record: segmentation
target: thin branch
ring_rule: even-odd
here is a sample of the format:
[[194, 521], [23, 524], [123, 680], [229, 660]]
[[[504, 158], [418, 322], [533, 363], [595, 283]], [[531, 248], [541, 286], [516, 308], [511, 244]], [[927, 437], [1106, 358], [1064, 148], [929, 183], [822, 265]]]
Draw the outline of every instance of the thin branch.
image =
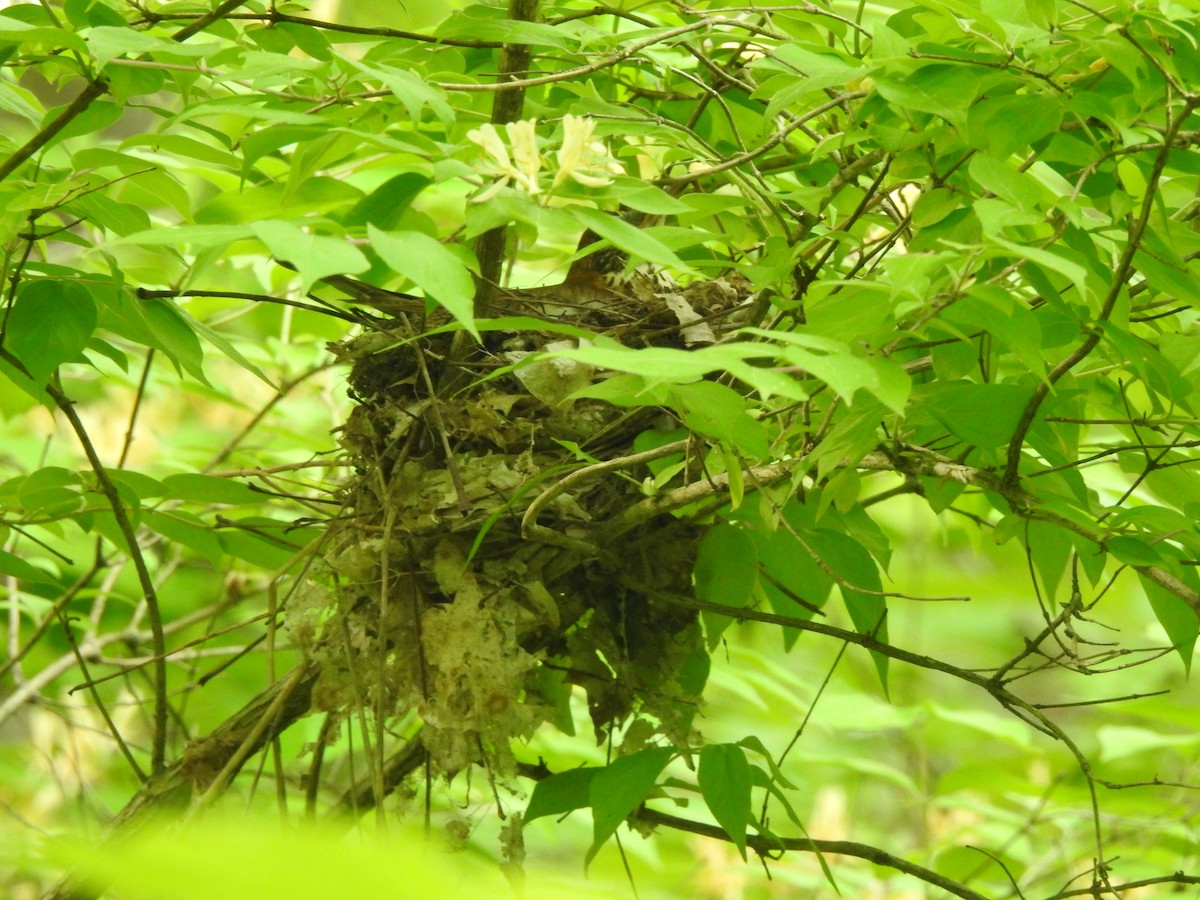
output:
[[432, 86], [449, 91], [490, 93], [523, 90], [529, 87], [569, 80], [611, 67], [639, 53], [646, 48], [681, 35], [709, 27], [716, 22], [725, 20], [706, 19], [662, 32], [652, 37], [635, 42], [597, 62], [562, 71], [554, 74], [524, 79], [515, 79], [486, 83], [431, 82]]
[[[835, 854], [863, 859], [877, 865], [884, 866], [917, 878], [965, 900], [989, 900], [985, 896], [932, 870], [895, 856], [875, 847], [855, 842], [801, 838], [783, 838], [761, 835], [747, 835], [745, 844], [761, 855], [769, 857], [782, 849], [823, 854]], [[643, 822], [660, 825], [730, 843], [731, 837], [720, 827], [696, 822], [642, 806], [632, 817]]]
[[[116, 524], [126, 543], [130, 558], [133, 563], [148, 611], [153, 649], [156, 660], [153, 668], [154, 698], [154, 727], [151, 752], [151, 774], [159, 774], [165, 766], [168, 704], [166, 662], [166, 649], [162, 617], [158, 602], [157, 591], [124, 502], [95, 449], [86, 428], [75, 409], [74, 402], [56, 385], [52, 383], [46, 386], [46, 390], [70, 424], [86, 456], [95, 476], [98, 488], [108, 501]], [[0, 350], [0, 354], [10, 363], [20, 367], [20, 362], [5, 351]]]
[[1055, 384], [1078, 364], [1090, 355], [1102, 339], [1103, 331], [1098, 325], [1111, 317], [1122, 288], [1132, 274], [1134, 257], [1139, 248], [1159, 193], [1157, 189], [1173, 143], [1184, 122], [1196, 106], [1200, 106], [1200, 99], [1190, 98], [1166, 131], [1163, 145], [1156, 157], [1151, 171], [1146, 180], [1146, 187], [1138, 217], [1129, 227], [1126, 241], [1105, 297], [1089, 334], [1080, 346], [1057, 364], [1037, 386], [1023, 411], [1008, 445], [1006, 463], [1003, 480], [1006, 485], [1015, 485], [1019, 478], [1019, 467], [1025, 439], [1043, 402]]
[[0, 166], [0, 182], [4, 181], [21, 165], [46, 145], [71, 122], [89, 108], [94, 101], [107, 92], [108, 84], [104, 79], [98, 78], [90, 81], [68, 106], [63, 109], [54, 119], [9, 156]]

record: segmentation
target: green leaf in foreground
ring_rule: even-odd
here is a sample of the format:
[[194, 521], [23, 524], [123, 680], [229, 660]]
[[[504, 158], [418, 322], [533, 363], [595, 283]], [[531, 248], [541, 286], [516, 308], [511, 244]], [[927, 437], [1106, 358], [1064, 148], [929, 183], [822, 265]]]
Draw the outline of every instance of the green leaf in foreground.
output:
[[166, 497], [173, 499], [232, 505], [262, 503], [263, 495], [256, 492], [247, 485], [231, 479], [197, 473], [180, 473], [168, 476], [162, 482]]
[[742, 858], [746, 859], [746, 830], [751, 817], [751, 799], [752, 771], [742, 748], [734, 744], [713, 744], [703, 748], [699, 755], [698, 782], [703, 797], [713, 815], [737, 847]]
[[393, 270], [407, 278], [445, 309], [478, 340], [479, 334], [474, 322], [473, 307], [475, 288], [471, 274], [462, 258], [428, 235], [418, 231], [385, 232], [368, 224], [368, 233], [375, 251]]
[[[136, 836], [99, 845], [95, 840], [56, 839], [48, 854], [59, 865], [80, 873], [85, 884], [114, 896], [190, 900], [256, 900], [287, 897], [291, 900], [324, 900], [335, 897], [419, 898], [460, 896], [465, 878], [477, 896], [503, 896], [507, 889], [497, 868], [467, 854], [445, 855], [426, 846], [419, 832], [393, 833], [392, 840], [368, 840], [340, 828], [282, 828], [265, 820], [215, 819], [169, 827], [165, 822], [136, 831]], [[534, 896], [549, 897], [562, 894], [537, 892], [535, 885]]]
[[265, 244], [276, 259], [294, 265], [301, 277], [301, 288], [304, 293], [320, 278], [335, 274], [360, 273], [370, 266], [364, 254], [351, 244], [339, 238], [311, 234], [288, 222], [272, 220], [255, 223], [253, 229], [256, 236]]
[[570, 206], [568, 211], [588, 229], [639, 259], [671, 268], [677, 272], [691, 274], [695, 271], [676, 255], [673, 251], [647, 231], [614, 216], [583, 206]]
[[584, 767], [570, 770], [545, 778], [536, 784], [525, 813], [524, 821], [529, 822], [546, 815], [559, 815], [589, 806], [589, 793], [592, 780], [600, 769], [593, 767]]
[[644, 802], [654, 788], [660, 774], [675, 753], [673, 748], [661, 747], [643, 750], [618, 759], [608, 766], [598, 771], [589, 786], [589, 802], [593, 809], [594, 838], [585, 861], [590, 863], [603, 844], [615, 833], [618, 826]]
[[[1200, 634], [1200, 622], [1195, 611], [1180, 598], [1144, 575], [1139, 575], [1141, 584], [1153, 611], [1159, 623], [1167, 634], [1173, 648], [1179, 653], [1186, 672], [1190, 672], [1190, 667], [1197, 638]], [[1195, 591], [1200, 580], [1192, 572], [1184, 580]]]
[[20, 360], [35, 383], [43, 385], [60, 364], [79, 359], [96, 327], [98, 316], [96, 304], [89, 291], [80, 283], [56, 279], [44, 279], [25, 283], [18, 295], [7, 318], [4, 347]]

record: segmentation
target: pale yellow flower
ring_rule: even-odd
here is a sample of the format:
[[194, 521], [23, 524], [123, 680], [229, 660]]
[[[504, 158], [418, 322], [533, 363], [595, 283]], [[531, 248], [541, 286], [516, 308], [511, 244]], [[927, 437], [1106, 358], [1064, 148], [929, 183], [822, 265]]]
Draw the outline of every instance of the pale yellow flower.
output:
[[541, 157], [536, 140], [536, 119], [529, 119], [508, 124], [506, 128], [512, 148], [512, 154], [518, 174], [518, 180], [531, 195], [539, 193], [538, 173], [542, 165]]
[[602, 142], [592, 140], [596, 122], [590, 118], [565, 115], [562, 120], [564, 132], [563, 143], [557, 153], [558, 170], [554, 182], [556, 188], [568, 178], [588, 187], [602, 187], [611, 183], [614, 175], [624, 173], [624, 168], [609, 156]]
[[485, 202], [512, 180], [532, 196], [541, 193], [541, 188], [537, 176], [541, 166], [541, 160], [536, 143], [535, 120], [530, 120], [507, 124], [506, 129], [512, 148], [512, 158], [496, 127], [490, 122], [468, 132], [468, 139], [482, 148], [485, 154], [484, 162], [478, 167], [481, 172], [497, 177], [497, 181], [483, 193], [473, 198], [474, 202]]
[[497, 131], [491, 123], [487, 123], [479, 128], [469, 131], [467, 135], [468, 139], [480, 146], [491, 159], [494, 166], [503, 170], [512, 169], [512, 164], [505, 146]]
[[[468, 132], [467, 138], [484, 150], [484, 158], [476, 167], [480, 173], [494, 177], [495, 181], [471, 200], [481, 204], [494, 196], [510, 182], [532, 196], [542, 193], [539, 175], [544, 165], [537, 143], [536, 118], [505, 124], [506, 142], [497, 128], [489, 123]], [[625, 173], [623, 167], [609, 156], [603, 143], [593, 139], [596, 121], [588, 118], [569, 115], [563, 117], [563, 142], [556, 155], [557, 170], [553, 183], [554, 189], [570, 179], [588, 187], [603, 187], [611, 184], [614, 175]]]

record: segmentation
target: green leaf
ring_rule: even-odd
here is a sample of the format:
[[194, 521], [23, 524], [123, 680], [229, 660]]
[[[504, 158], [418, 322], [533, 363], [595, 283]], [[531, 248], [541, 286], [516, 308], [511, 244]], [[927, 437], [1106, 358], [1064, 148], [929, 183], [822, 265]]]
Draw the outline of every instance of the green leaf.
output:
[[164, 487], [162, 482], [140, 471], [129, 469], [108, 469], [108, 476], [115, 484], [124, 486], [135, 494], [139, 500], [155, 498], [164, 496]]
[[54, 517], [81, 507], [81, 494], [82, 480], [80, 475], [61, 466], [48, 466], [36, 470], [14, 482], [9, 483], [14, 490], [19, 506], [27, 512]]
[[206, 383], [203, 367], [203, 348], [188, 321], [171, 302], [158, 298], [142, 300], [136, 299], [121, 288], [107, 293], [101, 305], [99, 327], [134, 343], [153, 348], [163, 353], [179, 371], [186, 371], [202, 383]]
[[942, 319], [957, 326], [966, 334], [985, 329], [993, 338], [1017, 357], [1028, 372], [1041, 377], [1045, 371], [1045, 364], [1041, 354], [1041, 336], [1038, 318], [1024, 304], [1013, 297], [1011, 293], [996, 286], [972, 286], [968, 294], [943, 313]]
[[38, 27], [19, 20], [11, 15], [0, 15], [0, 42], [8, 42], [30, 46], [64, 47], [83, 54], [88, 52], [83, 39], [72, 32], [62, 28], [46, 27]]
[[227, 357], [274, 389], [276, 387], [261, 369], [249, 361], [238, 349], [235, 344], [219, 331], [190, 317], [186, 317], [186, 323], [192, 329], [194, 334], [204, 338]]
[[[852, 538], [842, 533], [825, 529], [806, 531], [799, 536], [825, 565], [839, 576], [838, 586], [856, 631], [884, 643], [888, 642], [887, 609], [878, 568], [874, 560], [865, 548]], [[885, 695], [888, 690], [889, 657], [872, 650], [872, 657]]]
[[194, 515], [178, 510], [165, 512], [149, 509], [142, 511], [141, 523], [171, 541], [188, 548], [208, 560], [215, 565], [219, 563], [225, 551], [212, 526]]
[[177, 368], [186, 371], [202, 383], [208, 384], [203, 368], [203, 349], [197, 336], [184, 317], [172, 303], [164, 300], [149, 300], [139, 306], [140, 310], [152, 334], [152, 341], [148, 343], [161, 349], [175, 364]]
[[[742, 341], [703, 347], [687, 351], [663, 347], [636, 349], [624, 347], [608, 338], [596, 337], [594, 345], [558, 351], [551, 354], [579, 360], [599, 367], [635, 373], [650, 383], [680, 384], [694, 381], [711, 372], [723, 370], [756, 389], [765, 399], [777, 394], [795, 399], [804, 399], [808, 396], [796, 381], [786, 374], [774, 372], [767, 368], [746, 364], [746, 359], [776, 356], [778, 349], [762, 344]], [[588, 396], [603, 396], [588, 389]]]
[[352, 57], [342, 55], [340, 59], [383, 83], [404, 105], [414, 123], [420, 123], [423, 109], [428, 105], [443, 125], [452, 125], [456, 117], [454, 108], [447, 102], [443, 92], [428, 82], [428, 78], [422, 73], [414, 72], [382, 64], [370, 65]]
[[1021, 174], [1015, 168], [989, 155], [980, 153], [973, 155], [969, 163], [969, 170], [971, 177], [987, 190], [1023, 210], [1034, 210], [1038, 208], [1041, 194], [1037, 183]]
[[988, 79], [984, 77], [968, 77], [961, 66], [934, 64], [920, 67], [901, 78], [882, 76], [875, 78], [875, 89], [887, 100], [900, 109], [928, 113], [942, 117], [962, 130], [965, 126], [965, 112], [980, 92], [986, 89]]
[[[739, 746], [749, 749], [761, 756], [766, 762], [770, 770], [770, 777], [764, 779], [764, 783], [770, 780], [789, 790], [794, 790], [796, 786], [785, 777], [772, 755], [760, 738], [754, 735], [749, 735], [738, 742]], [[766, 775], [760, 770], [758, 775], [753, 776], [754, 783], [758, 784], [759, 775]]]
[[1033, 392], [1031, 388], [1010, 384], [979, 384], [960, 381], [934, 384], [921, 392], [920, 405], [957, 437], [968, 443], [981, 448], [994, 448], [1006, 445], [1011, 439], [1021, 415]]
[[663, 190], [640, 179], [618, 174], [614, 179], [612, 193], [619, 197], [623, 206], [642, 212], [658, 215], [668, 215], [689, 214], [693, 212], [693, 207]]
[[1031, 19], [1038, 27], [1048, 31], [1054, 31], [1057, 26], [1058, 18], [1057, 0], [1025, 0], [1025, 8]]
[[265, 495], [255, 491], [247, 485], [231, 479], [197, 473], [181, 473], [167, 476], [162, 482], [165, 497], [171, 499], [193, 501], [209, 504], [241, 505], [262, 503]]
[[0, 549], [0, 574], [27, 582], [31, 584], [55, 584], [57, 580], [49, 573], [33, 565], [26, 560], [6, 550]]
[[921, 228], [935, 224], [943, 219], [953, 211], [964, 204], [965, 199], [962, 195], [948, 189], [939, 187], [922, 193], [918, 199], [912, 211], [912, 220], [914, 227]]
[[757, 578], [757, 551], [754, 540], [747, 531], [736, 526], [722, 523], [714, 526], [705, 534], [698, 551], [693, 576], [696, 595], [701, 601], [737, 608], [746, 606], [752, 595]]
[[[738, 609], [747, 606], [754, 595], [758, 583], [757, 562], [757, 549], [751, 535], [736, 526], [721, 523], [710, 529], [701, 542], [693, 573], [694, 590], [699, 600]], [[701, 612], [708, 647], [716, 647], [721, 635], [732, 623], [732, 618], [709, 610]]]
[[221, 45], [215, 41], [194, 40], [183, 43], [162, 38], [127, 27], [98, 26], [89, 30], [86, 39], [89, 47], [98, 64], [102, 67], [117, 57], [134, 54], [157, 53], [169, 58], [181, 58], [188, 59], [201, 58], [220, 49]]
[[298, 552], [315, 537], [314, 529], [301, 529], [288, 522], [257, 516], [228, 521], [217, 533], [223, 551], [259, 567], [273, 571], [289, 563], [294, 563]]
[[596, 772], [589, 786], [589, 804], [593, 810], [594, 833], [593, 842], [587, 853], [585, 864], [590, 862], [602, 846], [615, 832], [618, 826], [642, 804], [654, 790], [659, 775], [675, 754], [674, 747], [661, 747], [642, 750], [620, 758]]
[[571, 397], [576, 398], [594, 398], [616, 406], [629, 407], [662, 406], [667, 404], [671, 388], [659, 382], [648, 382], [646, 378], [639, 375], [625, 373], [617, 374], [577, 390]]
[[899, 365], [887, 359], [857, 356], [846, 344], [828, 338], [802, 332], [772, 331], [749, 327], [746, 332], [782, 342], [781, 356], [793, 365], [802, 368], [811, 376], [821, 379], [850, 405], [858, 390], [864, 390], [898, 413], [903, 411], [911, 389], [911, 378]]
[[694, 270], [665, 245], [653, 236], [653, 229], [639, 228], [619, 218], [588, 207], [574, 205], [567, 208], [568, 212], [585, 227], [635, 258], [668, 267], [682, 274], [696, 274]]
[[77, 282], [53, 279], [42, 279], [24, 283], [8, 316], [5, 337], [5, 348], [20, 360], [35, 383], [42, 386], [62, 363], [82, 360], [82, 353], [96, 328], [98, 315], [96, 303], [87, 288]]
[[109, 247], [123, 245], [148, 246], [189, 246], [196, 250], [213, 247], [220, 247], [255, 235], [253, 227], [247, 224], [223, 224], [219, 225], [176, 225], [169, 228], [154, 228], [109, 240], [104, 246]]
[[668, 395], [673, 406], [679, 411], [684, 425], [694, 431], [714, 439], [727, 442], [753, 458], [760, 459], [769, 456], [770, 446], [765, 426], [747, 412], [745, 399], [725, 385], [707, 381], [671, 387]]
[[384, 231], [394, 229], [415, 197], [431, 183], [431, 179], [422, 174], [406, 172], [391, 178], [359, 200], [343, 219], [345, 226], [371, 225]]
[[[835, 580], [822, 569], [800, 543], [793, 528], [779, 527], [761, 542], [758, 550], [759, 562], [762, 571], [761, 586], [776, 613], [806, 620], [813, 618], [813, 608], [821, 609], [827, 601]], [[795, 629], [786, 629], [783, 635], [784, 646], [789, 649], [800, 635]]]
[[590, 806], [590, 787], [594, 776], [603, 769], [593, 767], [582, 767], [553, 775], [537, 782], [532, 793], [523, 818], [526, 823], [547, 815], [559, 815]]
[[1181, 374], [1178, 369], [1149, 342], [1108, 321], [1099, 322], [1103, 331], [1105, 339], [1117, 349], [1117, 355], [1120, 363], [1129, 367], [1152, 389], [1176, 402], [1181, 401], [1191, 393], [1192, 386]]
[[[1040, 94], [1018, 94], [984, 98], [969, 109], [967, 126], [970, 140], [977, 147], [986, 148], [994, 159], [1004, 160], [1017, 151], [1056, 131], [1062, 117], [1062, 107], [1055, 97]], [[1052, 4], [1057, 0], [1047, 0]]]
[[475, 285], [467, 266], [462, 259], [429, 235], [415, 231], [385, 232], [368, 224], [368, 232], [373, 248], [392, 269], [407, 278], [445, 309], [478, 340], [479, 333], [474, 320], [473, 303]]
[[267, 220], [255, 223], [252, 227], [254, 233], [268, 248], [277, 260], [293, 264], [301, 278], [301, 292], [305, 294], [316, 280], [330, 275], [363, 272], [369, 267], [369, 262], [360, 250], [342, 239], [311, 234], [287, 221]]
[[1006, 249], [1016, 256], [1037, 264], [1062, 275], [1085, 297], [1089, 297], [1093, 294], [1088, 284], [1086, 269], [1052, 249], [1045, 249], [1036, 246], [1014, 242], [993, 234], [990, 239], [995, 244]]
[[809, 456], [810, 465], [815, 466], [819, 477], [823, 478], [836, 468], [848, 464], [855, 464], [878, 445], [881, 422], [887, 414], [881, 403], [868, 402], [842, 412], [836, 419], [836, 423], [825, 438]]
[[438, 27], [437, 32], [440, 37], [458, 37], [476, 41], [490, 41], [536, 45], [566, 50], [571, 45], [562, 29], [556, 28], [549, 24], [494, 17], [494, 10], [478, 3], [447, 17]]
[[114, 896], [184, 900], [283, 898], [298, 900], [340, 897], [385, 897], [391, 900], [419, 900], [460, 895], [501, 896], [509, 889], [494, 865], [468, 853], [452, 855], [432, 852], [418, 829], [395, 828], [389, 841], [346, 840], [344, 830], [307, 824], [286, 828], [266, 816], [213, 816], [168, 826], [165, 818], [108, 847], [100, 847], [94, 839], [55, 836], [45, 851], [57, 868], [81, 872], [81, 882], [103, 887]]
[[1026, 544], [1042, 583], [1042, 589], [1047, 598], [1058, 599], [1058, 587], [1067, 566], [1073, 547], [1071, 540], [1061, 527], [1043, 522], [1027, 520]]
[[1163, 564], [1164, 560], [1151, 544], [1137, 537], [1125, 535], [1117, 535], [1104, 542], [1105, 549], [1122, 562], [1134, 566], [1146, 566]]
[[[1139, 573], [1139, 579], [1156, 618], [1167, 634], [1173, 648], [1179, 653], [1185, 672], [1189, 673], [1197, 637], [1200, 633], [1200, 620], [1196, 611], [1181, 598], [1162, 587], [1144, 574]], [[1192, 569], [1181, 574], [1174, 573], [1194, 591], [1200, 590], [1200, 580]]]
[[746, 859], [746, 830], [751, 818], [751, 795], [752, 777], [751, 768], [741, 747], [735, 744], [706, 745], [699, 754], [698, 783], [701, 793], [713, 816], [730, 837], [744, 860]]

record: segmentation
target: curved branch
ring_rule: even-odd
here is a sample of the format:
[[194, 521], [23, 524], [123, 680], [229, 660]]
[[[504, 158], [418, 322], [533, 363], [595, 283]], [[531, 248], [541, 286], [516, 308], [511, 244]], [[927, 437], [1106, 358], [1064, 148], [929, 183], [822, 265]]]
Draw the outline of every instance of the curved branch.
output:
[[[493, 97], [490, 121], [493, 126], [519, 121], [524, 105], [525, 89], [516, 75], [529, 71], [532, 61], [532, 50], [529, 44], [505, 44], [501, 53], [496, 87], [512, 88]], [[477, 318], [488, 317], [498, 291], [507, 243], [508, 226], [500, 225], [479, 235], [475, 242], [475, 254], [480, 266], [473, 306]], [[508, 14], [512, 21], [533, 22], [537, 15], [537, 0], [510, 0]]]
[[[228, 779], [247, 758], [290, 727], [310, 710], [313, 688], [320, 673], [315, 665], [308, 663], [300, 666], [261, 693], [206, 737], [193, 740], [184, 751], [179, 761], [149, 779], [109, 825], [109, 840], [118, 839], [153, 821], [165, 808], [186, 806], [193, 795], [207, 790], [221, 778]], [[46, 900], [80, 900], [98, 895], [94, 887], [86, 888], [69, 877], [46, 895]]]
[[[1099, 529], [1092, 529], [1083, 524], [1041, 508], [1042, 501], [1035, 496], [1006, 482], [1004, 478], [986, 470], [965, 465], [942, 458], [928, 451], [915, 454], [906, 453], [896, 457], [882, 452], [871, 452], [856, 464], [859, 469], [886, 471], [954, 480], [1000, 494], [1009, 502], [1016, 514], [1032, 519], [1049, 522], [1081, 536], [1104, 548], [1106, 539]], [[1200, 594], [1160, 565], [1131, 565], [1130, 567], [1182, 600], [1200, 617]]]
[[[90, 80], [81, 93], [50, 123], [43, 128], [0, 165], [0, 182], [4, 180], [24, 162], [49, 142], [71, 122], [89, 108], [93, 102], [108, 92], [108, 83], [102, 76]], [[210, 12], [201, 16], [172, 35], [172, 41], [182, 42], [225, 16], [234, 9], [244, 4], [248, 0], [227, 0]]]
[[500, 92], [522, 90], [529, 87], [560, 82], [596, 72], [617, 64], [649, 47], [677, 36], [706, 28], [720, 20], [704, 19], [697, 22], [675, 28], [631, 44], [619, 51], [596, 62], [548, 75], [518, 80], [503, 80], [492, 83], [431, 82], [432, 86], [448, 91], [471, 92]]
[[[855, 842], [801, 838], [780, 838], [757, 835], [747, 835], [746, 845], [765, 857], [781, 848], [794, 851], [810, 851], [823, 854], [836, 854], [858, 858], [911, 875], [952, 895], [967, 900], [988, 900], [985, 896], [932, 870], [895, 856], [875, 847]], [[632, 816], [640, 821], [660, 825], [727, 842], [732, 841], [723, 829], [643, 807]]]
[[8, 177], [22, 164], [48, 143], [73, 120], [89, 108], [94, 101], [107, 92], [108, 86], [106, 81], [98, 78], [89, 82], [76, 98], [66, 107], [54, 119], [14, 152], [0, 166], [0, 182]]
[[[1130, 224], [1125, 245], [1096, 318], [1095, 323], [1105, 322], [1111, 317], [1122, 288], [1132, 275], [1134, 257], [1140, 246], [1155, 204], [1159, 197], [1158, 187], [1172, 147], [1184, 121], [1200, 103], [1200, 98], [1189, 98], [1181, 112], [1165, 131], [1163, 145], [1156, 157], [1146, 185], [1142, 203], [1137, 219]], [[1038, 385], [1023, 411], [1008, 446], [1004, 478], [1005, 485], [1015, 486], [1019, 478], [1019, 466], [1025, 439], [1043, 402], [1055, 383], [1091, 354], [1101, 341], [1104, 332], [1099, 328], [1094, 326], [1083, 343], [1057, 364]]]

